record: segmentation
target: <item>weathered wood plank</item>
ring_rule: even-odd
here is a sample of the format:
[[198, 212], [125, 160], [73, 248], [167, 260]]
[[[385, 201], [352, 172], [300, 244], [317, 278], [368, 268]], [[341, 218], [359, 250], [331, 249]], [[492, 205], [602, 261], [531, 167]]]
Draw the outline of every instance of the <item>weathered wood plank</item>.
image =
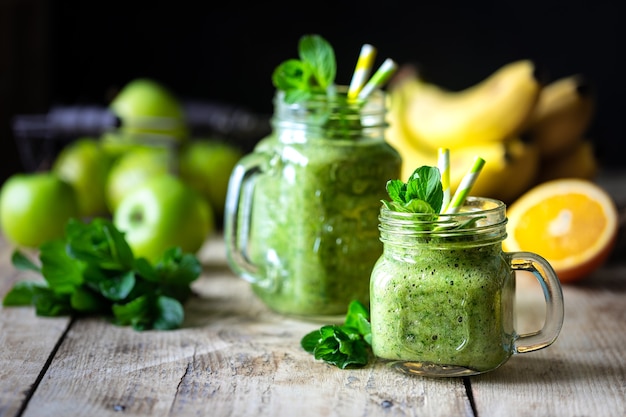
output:
[[[219, 236], [212, 237], [199, 256], [206, 268], [201, 279], [193, 285], [198, 295], [187, 304], [185, 328], [169, 332], [136, 332], [129, 328], [116, 327], [99, 318], [74, 321], [46, 370], [46, 363], [71, 321], [67, 318], [37, 318], [32, 308], [0, 308], [0, 417], [18, 416], [24, 401], [28, 401], [23, 417], [92, 415], [97, 416], [282, 416], [337, 416], [474, 415], [462, 379], [432, 379], [402, 375], [378, 363], [359, 370], [340, 370], [317, 361], [298, 346], [301, 336], [321, 325], [288, 319], [270, 312], [256, 299], [246, 282], [233, 276], [225, 263], [224, 245]], [[565, 286], [566, 317], [562, 333], [554, 345], [542, 351], [516, 356], [496, 371], [468, 379], [478, 416], [581, 416], [626, 415], [626, 315], [626, 268], [622, 243], [610, 263], [579, 284]], [[543, 303], [538, 286], [522, 279], [518, 288], [519, 332], [538, 330], [543, 320]], [[32, 275], [14, 270], [10, 263], [10, 247], [0, 237], [0, 296], [4, 295], [17, 279], [32, 279]], [[615, 197], [619, 207], [624, 208], [626, 193], [622, 182], [609, 175], [600, 180]]]
[[[514, 356], [504, 366], [492, 373], [471, 378], [471, 386], [479, 416], [554, 416], [626, 416], [626, 356], [623, 351], [626, 344], [626, 265], [608, 264], [578, 285], [568, 284], [564, 286], [565, 318], [561, 334], [553, 345], [540, 351]], [[525, 297], [524, 302], [527, 315], [534, 316], [542, 307], [542, 299]]]
[[[3, 308], [0, 302], [0, 417], [9, 417], [17, 415], [22, 406], [23, 402], [27, 400], [38, 379], [46, 363], [70, 321], [68, 318], [46, 318], [36, 317], [33, 308]], [[37, 279], [36, 275], [16, 271], [10, 263], [10, 256], [13, 248], [0, 235], [0, 301], [18, 279]]]
[[224, 416], [273, 416], [290, 415], [313, 416], [391, 415], [472, 416], [472, 412], [462, 379], [434, 380], [407, 377], [379, 364], [357, 370], [340, 370], [317, 361], [299, 347], [299, 338], [320, 325], [281, 317], [267, 310], [253, 295], [247, 283], [231, 275], [225, 266], [213, 265], [194, 288], [201, 295], [188, 303], [186, 328], [169, 332], [135, 332], [128, 328], [115, 327], [100, 319], [78, 320], [68, 333], [43, 380], [24, 413], [24, 417], [70, 415], [119, 416], [119, 410], [126, 416], [190, 416], [201, 415]]

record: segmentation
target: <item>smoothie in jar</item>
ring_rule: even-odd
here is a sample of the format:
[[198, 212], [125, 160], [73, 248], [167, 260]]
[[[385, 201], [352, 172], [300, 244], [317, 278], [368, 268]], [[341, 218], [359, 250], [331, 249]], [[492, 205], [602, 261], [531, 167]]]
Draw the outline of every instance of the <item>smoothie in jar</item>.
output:
[[[376, 357], [404, 373], [438, 377], [454, 377], [479, 374], [497, 369], [513, 354], [530, 352], [550, 346], [558, 336], [563, 320], [563, 299], [559, 281], [551, 265], [538, 254], [527, 252], [502, 252], [502, 242], [506, 237], [506, 206], [502, 201], [483, 197], [467, 196], [472, 183], [484, 162], [480, 157], [475, 163], [453, 196], [445, 199], [441, 172], [445, 172], [445, 162], [443, 168], [424, 166], [417, 168], [405, 184], [400, 180], [390, 180], [386, 187], [391, 200], [382, 200], [379, 219], [379, 230], [384, 249], [372, 272], [370, 284], [370, 315], [372, 351]], [[546, 316], [543, 328], [536, 332], [518, 335], [515, 330], [515, 274], [516, 270], [531, 271], [542, 287], [546, 304]]]
[[371, 291], [373, 347], [374, 354], [382, 359], [392, 361], [409, 372], [425, 370], [436, 365], [443, 373], [448, 366], [454, 373], [465, 367], [470, 374], [494, 369], [506, 361], [511, 354], [514, 335], [514, 277], [498, 243], [479, 247], [458, 247], [453, 249], [421, 247], [417, 249], [395, 248], [389, 249], [392, 253], [382, 258], [374, 268]]
[[353, 299], [369, 304], [369, 279], [373, 267], [382, 252], [382, 244], [378, 238], [377, 219], [381, 199], [385, 197], [385, 179], [399, 175], [400, 159], [396, 151], [380, 139], [342, 140], [309, 137], [305, 143], [283, 143], [269, 162], [268, 175], [258, 176], [253, 200], [249, 250], [251, 262], [259, 266], [261, 279], [252, 285], [255, 292], [270, 308], [282, 313], [311, 316], [337, 315], [344, 314], [348, 305]]

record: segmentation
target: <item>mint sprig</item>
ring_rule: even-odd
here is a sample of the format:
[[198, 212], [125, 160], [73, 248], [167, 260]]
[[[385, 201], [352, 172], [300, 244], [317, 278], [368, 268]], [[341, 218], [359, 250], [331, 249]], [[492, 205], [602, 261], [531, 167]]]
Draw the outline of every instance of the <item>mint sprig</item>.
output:
[[301, 345], [305, 351], [314, 355], [315, 359], [323, 361], [342, 369], [367, 366], [371, 352], [371, 326], [369, 320], [369, 313], [364, 305], [358, 301], [354, 300], [349, 305], [345, 320], [343, 325], [326, 325], [304, 336], [301, 340]]
[[3, 299], [3, 306], [19, 306], [34, 305], [38, 316], [85, 315], [100, 315], [110, 317], [116, 325], [129, 325], [138, 331], [151, 329], [168, 330], [180, 327], [184, 318], [183, 304], [192, 293], [190, 285], [201, 274], [201, 264], [193, 254], [185, 253], [178, 247], [167, 250], [154, 264], [143, 258], [135, 258], [123, 234], [107, 219], [95, 218], [88, 224], [72, 218], [67, 222], [65, 237], [47, 242], [40, 246], [39, 256], [40, 266], [34, 263], [18, 250], [12, 254], [12, 263], [17, 269], [35, 271], [43, 276], [44, 282], [23, 281], [16, 283]]
[[[391, 201], [381, 200], [383, 204], [388, 210], [398, 212], [423, 214], [420, 219], [425, 223], [427, 220], [436, 221], [441, 219], [441, 211], [443, 203], [443, 188], [441, 180], [441, 173], [439, 168], [430, 166], [421, 166], [415, 170], [406, 183], [397, 179], [389, 180], [385, 186]], [[454, 221], [448, 221], [437, 224], [434, 230], [450, 230], [474, 227], [479, 220], [486, 216], [479, 216], [466, 219], [461, 219]], [[420, 223], [419, 228], [424, 227]]]
[[276, 88], [285, 92], [285, 101], [290, 104], [306, 100], [316, 93], [325, 93], [334, 83], [336, 75], [336, 60], [334, 50], [325, 39], [318, 35], [305, 35], [300, 40], [298, 45], [299, 59], [289, 59], [278, 66], [274, 71], [272, 77], [273, 84]]
[[428, 214], [431, 213], [439, 213], [441, 209], [443, 200], [443, 190], [440, 171], [437, 167], [423, 166], [415, 170], [406, 183], [397, 179], [387, 181], [386, 189], [392, 201], [387, 201], [383, 200], [382, 203], [390, 210], [399, 212], [420, 213]]

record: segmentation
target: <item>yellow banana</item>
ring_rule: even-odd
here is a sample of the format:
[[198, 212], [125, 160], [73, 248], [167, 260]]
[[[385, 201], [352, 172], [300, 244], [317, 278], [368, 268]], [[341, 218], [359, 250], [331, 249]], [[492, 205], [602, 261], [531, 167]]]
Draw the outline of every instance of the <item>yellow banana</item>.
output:
[[[458, 147], [450, 150], [450, 184], [452, 193], [456, 190], [467, 171], [471, 166], [476, 155], [482, 157], [486, 162], [472, 189], [471, 194], [499, 199], [507, 203], [511, 202], [534, 184], [539, 167], [539, 153], [534, 145], [525, 143], [516, 138], [506, 142], [494, 142], [471, 146]], [[392, 116], [389, 120], [389, 127], [386, 134], [388, 142], [400, 153], [402, 160], [401, 180], [406, 181], [415, 169], [423, 165], [436, 166], [438, 157], [437, 151], [421, 148], [409, 135], [403, 122]]]
[[458, 187], [462, 178], [470, 168], [476, 155], [482, 157], [486, 162], [471, 191], [472, 195], [495, 198], [510, 203], [534, 184], [539, 167], [539, 154], [535, 147], [515, 138], [505, 143], [492, 142], [474, 146], [463, 147], [450, 150], [450, 165], [451, 169], [450, 178], [451, 186], [453, 191]]
[[599, 163], [596, 157], [593, 145], [590, 140], [583, 139], [566, 152], [551, 158], [542, 159], [540, 165], [538, 177], [538, 182], [543, 182], [555, 179], [564, 178], [579, 178], [592, 180], [597, 174], [599, 167]]
[[394, 100], [397, 95], [405, 105], [390, 111], [403, 111], [398, 117], [405, 119], [406, 127], [414, 141], [424, 148], [434, 150], [443, 147], [453, 150], [461, 146], [474, 145], [491, 142], [501, 142], [517, 135], [528, 119], [541, 91], [541, 82], [537, 79], [534, 62], [528, 60], [520, 60], [505, 65], [478, 84], [461, 91], [448, 91], [434, 84], [425, 82], [417, 75], [407, 77], [392, 88], [389, 93]]
[[415, 169], [423, 165], [427, 165], [434, 166], [437, 161], [437, 152], [428, 148], [424, 148], [412, 135], [406, 127], [405, 108], [412, 93], [408, 93], [413, 86], [413, 74], [407, 77], [403, 77], [401, 81], [396, 81], [394, 93], [387, 96], [387, 104], [388, 110], [387, 117], [388, 127], [385, 133], [386, 141], [400, 153], [402, 160], [401, 179], [406, 182]]
[[587, 129], [592, 120], [595, 108], [595, 98], [590, 89], [587, 80], [582, 76], [577, 74], [559, 79], [545, 86], [540, 94], [539, 99], [525, 129], [525, 134], [532, 142], [536, 144], [542, 156], [547, 157], [555, 156], [571, 147], [575, 147], [582, 140]]

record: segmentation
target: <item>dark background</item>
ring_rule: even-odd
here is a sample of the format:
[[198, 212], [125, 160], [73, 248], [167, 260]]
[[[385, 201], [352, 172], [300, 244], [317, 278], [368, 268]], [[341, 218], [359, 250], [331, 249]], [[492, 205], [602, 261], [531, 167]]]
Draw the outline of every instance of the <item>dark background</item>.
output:
[[283, 60], [296, 57], [299, 37], [307, 33], [320, 33], [334, 46], [338, 65], [337, 83], [348, 84], [362, 43], [371, 43], [378, 48], [377, 66], [388, 56], [400, 63], [418, 63], [433, 81], [451, 89], [465, 88], [481, 80], [501, 66], [516, 59], [531, 58], [547, 70], [551, 79], [576, 73], [584, 74], [595, 84], [598, 100], [598, 110], [589, 134], [596, 146], [596, 151], [604, 167], [624, 166], [621, 145], [624, 140], [624, 101], [623, 16], [617, 2], [599, 1], [541, 1], [423, 2], [392, 0], [376, 1], [257, 2], [249, 4], [236, 1], [219, 2], [183, 1], [153, 2], [0, 0], [0, 182], [12, 173], [22, 169], [9, 123], [15, 114], [46, 113], [53, 105], [106, 104], [115, 91], [134, 78], [145, 76], [161, 81], [182, 98], [208, 100], [241, 107], [259, 114], [271, 114], [274, 89], [271, 83], [271, 72]]

